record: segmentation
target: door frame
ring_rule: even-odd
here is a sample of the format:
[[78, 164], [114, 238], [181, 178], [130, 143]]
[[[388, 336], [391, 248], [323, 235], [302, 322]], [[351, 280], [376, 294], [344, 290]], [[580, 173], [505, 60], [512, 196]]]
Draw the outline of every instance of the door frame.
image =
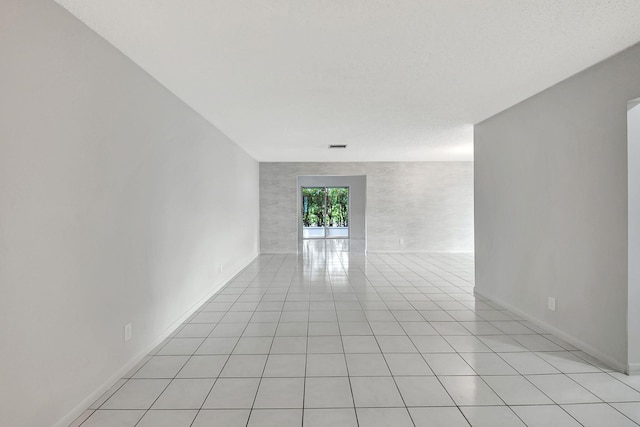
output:
[[[302, 185], [298, 187], [300, 191], [299, 198], [300, 202], [298, 208], [300, 210], [299, 221], [302, 222], [302, 204], [304, 197], [302, 193], [305, 188], [322, 188], [326, 190], [333, 188], [346, 188], [348, 191], [348, 202], [347, 207], [348, 217], [347, 236], [328, 236], [327, 230], [331, 228], [326, 225], [323, 225], [323, 237], [306, 237], [306, 239], [302, 233], [302, 240], [313, 239], [349, 239], [351, 235], [351, 189], [349, 185], [324, 185], [312, 186]], [[323, 205], [323, 219], [326, 218], [327, 206], [327, 191], [325, 191]], [[304, 224], [300, 224], [302, 231], [304, 234]]]
[[286, 209], [297, 219], [297, 233], [298, 253], [301, 249], [302, 240], [302, 230], [301, 187], [349, 187], [350, 191], [349, 198], [349, 240], [359, 250], [367, 251], [367, 222], [366, 218], [367, 202], [367, 179], [366, 175], [298, 175], [296, 179], [296, 188], [295, 205], [289, 205]]

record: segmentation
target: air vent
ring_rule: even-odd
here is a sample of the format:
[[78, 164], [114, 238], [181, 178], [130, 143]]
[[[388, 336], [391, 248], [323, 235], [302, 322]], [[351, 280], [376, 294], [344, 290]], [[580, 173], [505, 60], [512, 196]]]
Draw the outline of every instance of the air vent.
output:
[[347, 147], [347, 145], [341, 144], [337, 144], [335, 145], [329, 145], [329, 149], [346, 149]]

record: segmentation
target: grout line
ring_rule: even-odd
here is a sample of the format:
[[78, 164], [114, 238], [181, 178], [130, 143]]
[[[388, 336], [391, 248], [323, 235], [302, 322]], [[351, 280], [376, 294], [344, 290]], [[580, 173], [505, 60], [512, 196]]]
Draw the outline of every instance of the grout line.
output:
[[[347, 373], [355, 417], [359, 421], [347, 356], [351, 354], [381, 355], [412, 423], [412, 415], [407, 405], [395, 377], [434, 377], [464, 418], [461, 408], [475, 405], [459, 405], [439, 377], [473, 376], [486, 385], [504, 405], [520, 419], [510, 405], [484, 379], [496, 376], [524, 377], [526, 382], [575, 420], [572, 415], [532, 382], [531, 376], [562, 375], [570, 380], [625, 417], [623, 413], [578, 382], [567, 372], [541, 357], [541, 353], [569, 353], [597, 371], [586, 374], [604, 374], [632, 390], [637, 390], [580, 355], [579, 350], [572, 350], [549, 338], [554, 335], [530, 327], [525, 320], [498, 305], [473, 294], [473, 259], [468, 256], [456, 256], [449, 254], [385, 254], [353, 255], [339, 250], [339, 245], [333, 241], [325, 245], [324, 257], [318, 258], [314, 254], [286, 255], [261, 255], [228, 282], [170, 335], [164, 344], [155, 348], [139, 366], [121, 379], [125, 381], [94, 410], [112, 411], [101, 407], [155, 357], [186, 357], [184, 364], [175, 374], [140, 419], [139, 423], [182, 371], [209, 338], [236, 338], [235, 344], [228, 354], [213, 354], [226, 357], [217, 377], [197, 379], [213, 379], [212, 385], [196, 413], [192, 425], [198, 417], [229, 361], [237, 348], [243, 338], [270, 338], [271, 342], [266, 355], [251, 350], [245, 354], [266, 356], [247, 420], [247, 426], [253, 412], [276, 338], [287, 338], [278, 334], [281, 325], [298, 322], [295, 315], [290, 322], [283, 321], [287, 312], [306, 312], [306, 345], [302, 397], [302, 424], [304, 424], [307, 378], [336, 378], [342, 375], [307, 376], [309, 352], [310, 340], [322, 337], [336, 337], [340, 339], [342, 353], [316, 353], [321, 354], [342, 354]], [[403, 354], [418, 355], [434, 375], [394, 375], [387, 358], [392, 352], [383, 352], [380, 339], [388, 335], [376, 334], [372, 326], [373, 322], [389, 322], [400, 327], [403, 334], [389, 337], [405, 337], [417, 351]], [[512, 374], [480, 374], [464, 356], [478, 352], [467, 352], [461, 347], [452, 345], [452, 339], [459, 336], [483, 345], [489, 349], [478, 353], [493, 355], [516, 372]], [[210, 333], [197, 345], [190, 355], [158, 354], [175, 339], [193, 337], [177, 337], [178, 333], [189, 325], [213, 325]], [[347, 322], [361, 322], [369, 328], [371, 335], [352, 335], [374, 338], [380, 353], [345, 353], [343, 331]], [[438, 375], [431, 369], [425, 354], [454, 354], [468, 366], [475, 375]], [[451, 347], [452, 351], [443, 353], [422, 353], [416, 345], [414, 340], [424, 335], [409, 334], [407, 328], [414, 322], [432, 327], [435, 334], [423, 336], [439, 337]], [[504, 354], [528, 354], [538, 358], [558, 373], [523, 374], [504, 358]], [[269, 323], [257, 319], [258, 313], [276, 313], [278, 318], [272, 335], [244, 336], [250, 324]], [[335, 318], [323, 317], [312, 322], [337, 324], [337, 336], [329, 329], [329, 335], [310, 335], [312, 314], [318, 310], [334, 313]], [[211, 302], [227, 304], [226, 309], [210, 313], [223, 313], [216, 322], [193, 322], [197, 315], [208, 311], [202, 309]], [[211, 337], [217, 327], [236, 323], [245, 325], [237, 337]], [[484, 342], [494, 336], [515, 341], [522, 351], [498, 351], [499, 347]], [[444, 330], [433, 325], [442, 322], [462, 328], [466, 333], [462, 335], [443, 335]], [[446, 314], [452, 320], [428, 320], [427, 312]], [[472, 327], [472, 323], [490, 326], [499, 333], [489, 334]], [[246, 318], [244, 313], [252, 313], [246, 321], [226, 322], [224, 318]], [[246, 304], [251, 310], [234, 310], [235, 304]], [[265, 311], [270, 306], [279, 306], [279, 310]], [[380, 377], [380, 375], [357, 376], [357, 378]], [[523, 404], [523, 406], [548, 406], [544, 404]], [[538, 341], [549, 344], [540, 348]], [[359, 312], [363, 319], [352, 316]], [[231, 379], [249, 377], [221, 377]], [[384, 313], [388, 318], [378, 319]], [[282, 355], [299, 353], [277, 353]], [[416, 315], [423, 320], [415, 320]]]

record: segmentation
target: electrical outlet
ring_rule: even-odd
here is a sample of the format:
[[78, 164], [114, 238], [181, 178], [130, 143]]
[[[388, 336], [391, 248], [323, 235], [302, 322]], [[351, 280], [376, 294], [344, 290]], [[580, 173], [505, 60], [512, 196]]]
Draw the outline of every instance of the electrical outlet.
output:
[[553, 297], [548, 297], [548, 309], [551, 311], [556, 311], [556, 299]]
[[132, 337], [132, 325], [133, 324], [129, 323], [124, 326], [124, 340], [125, 342], [129, 341]]
[[400, 246], [404, 245], [404, 239], [399, 239], [399, 245], [402, 245]]
[[222, 273], [223, 271], [223, 266], [221, 263], [219, 266], [219, 272]]

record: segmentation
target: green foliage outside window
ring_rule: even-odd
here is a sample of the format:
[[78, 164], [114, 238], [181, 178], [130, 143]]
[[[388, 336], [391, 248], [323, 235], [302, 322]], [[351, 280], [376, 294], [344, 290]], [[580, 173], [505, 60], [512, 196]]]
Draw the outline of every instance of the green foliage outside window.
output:
[[320, 227], [324, 226], [333, 227], [348, 227], [348, 188], [302, 188], [303, 227]]

